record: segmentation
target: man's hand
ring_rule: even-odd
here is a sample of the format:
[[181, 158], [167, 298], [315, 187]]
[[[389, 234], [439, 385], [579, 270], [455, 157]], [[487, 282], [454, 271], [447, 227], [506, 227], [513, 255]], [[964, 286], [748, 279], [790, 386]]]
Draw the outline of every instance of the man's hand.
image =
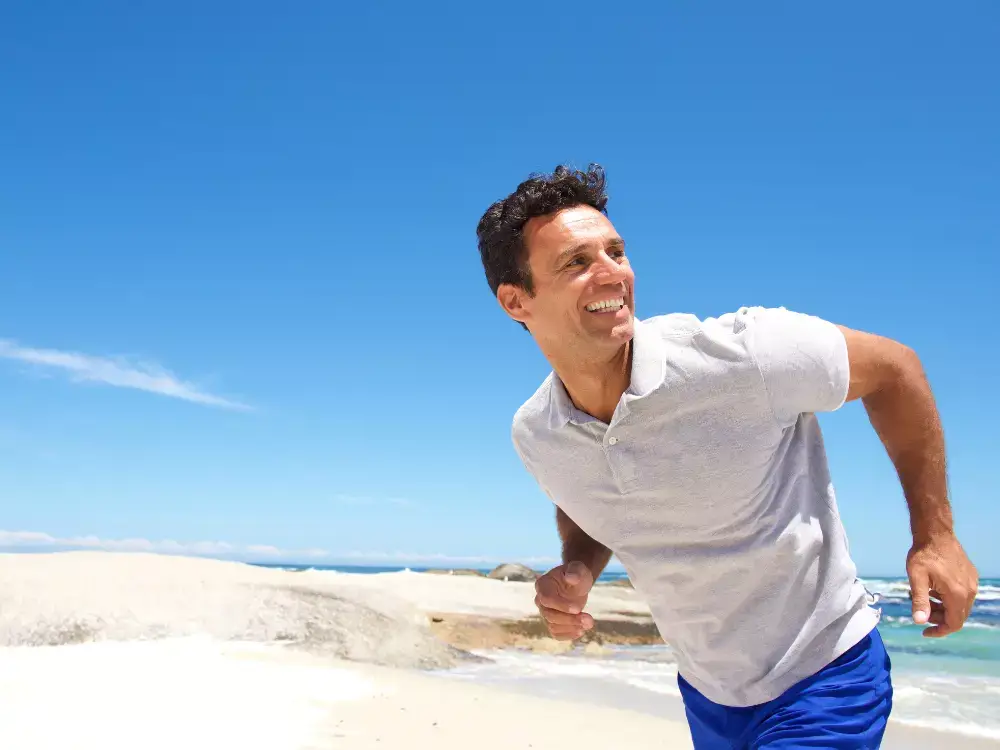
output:
[[594, 626], [593, 617], [583, 612], [590, 591], [594, 584], [594, 577], [589, 568], [581, 562], [570, 562], [552, 569], [537, 579], [535, 584], [536, 594], [535, 603], [552, 636], [558, 640], [576, 640]]
[[978, 573], [954, 534], [945, 534], [920, 544], [914, 544], [907, 557], [907, 571], [910, 579], [913, 620], [919, 624], [930, 623], [931, 627], [924, 629], [923, 635], [929, 637], [943, 637], [961, 629], [970, 613], [978, 590]]

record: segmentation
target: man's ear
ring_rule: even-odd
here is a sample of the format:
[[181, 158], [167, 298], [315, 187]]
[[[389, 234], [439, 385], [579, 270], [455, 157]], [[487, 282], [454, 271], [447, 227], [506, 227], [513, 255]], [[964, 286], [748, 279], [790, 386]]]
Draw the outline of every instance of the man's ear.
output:
[[530, 316], [523, 303], [525, 298], [528, 294], [526, 290], [521, 287], [511, 284], [501, 284], [497, 291], [497, 299], [500, 305], [503, 309], [511, 318], [520, 323], [525, 324]]

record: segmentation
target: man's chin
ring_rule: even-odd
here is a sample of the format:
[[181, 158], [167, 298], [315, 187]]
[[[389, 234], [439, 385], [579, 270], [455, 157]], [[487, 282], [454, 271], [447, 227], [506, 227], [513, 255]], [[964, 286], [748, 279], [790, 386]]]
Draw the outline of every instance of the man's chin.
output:
[[634, 331], [634, 316], [632, 312], [628, 307], [624, 307], [616, 316], [616, 320], [612, 324], [612, 331], [617, 335], [626, 335], [630, 339]]
[[628, 318], [609, 326], [596, 329], [592, 328], [589, 332], [589, 336], [592, 340], [605, 342], [619, 346], [627, 343], [634, 337], [634, 318], [630, 315]]
[[622, 343], [626, 343], [634, 337], [634, 319], [630, 317], [628, 320], [615, 327], [612, 335]]

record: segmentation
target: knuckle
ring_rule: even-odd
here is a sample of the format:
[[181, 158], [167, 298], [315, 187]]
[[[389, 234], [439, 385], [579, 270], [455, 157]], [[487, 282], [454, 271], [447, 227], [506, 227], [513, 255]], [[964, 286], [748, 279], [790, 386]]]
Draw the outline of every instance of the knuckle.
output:
[[554, 600], [550, 597], [544, 596], [539, 596], [538, 601], [540, 608], [549, 609], [556, 609]]
[[547, 607], [558, 612], [566, 612], [568, 604], [562, 597], [556, 596], [552, 596], [542, 599]]

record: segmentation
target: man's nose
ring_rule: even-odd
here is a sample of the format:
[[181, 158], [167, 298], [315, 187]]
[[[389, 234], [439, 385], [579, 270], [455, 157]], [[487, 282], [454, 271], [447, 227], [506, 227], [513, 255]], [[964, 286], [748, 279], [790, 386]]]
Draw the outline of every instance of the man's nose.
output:
[[599, 256], [599, 264], [595, 274], [595, 281], [602, 284], [607, 284], [620, 283], [625, 277], [625, 270], [619, 262], [604, 253]]

